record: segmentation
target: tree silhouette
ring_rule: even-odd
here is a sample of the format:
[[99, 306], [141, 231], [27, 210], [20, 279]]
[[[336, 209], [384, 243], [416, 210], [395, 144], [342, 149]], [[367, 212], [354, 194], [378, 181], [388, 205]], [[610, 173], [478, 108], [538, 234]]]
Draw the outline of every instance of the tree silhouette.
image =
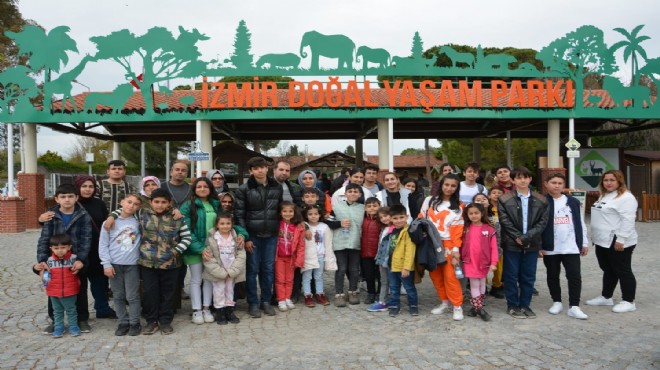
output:
[[244, 20], [241, 20], [236, 30], [236, 34], [234, 40], [234, 54], [228, 59], [237, 69], [252, 68], [253, 56], [250, 52], [251, 50], [251, 34]]
[[585, 77], [593, 73], [610, 74], [618, 70], [612, 50], [604, 43], [603, 32], [596, 27], [587, 25], [581, 27], [554, 41], [544, 48], [537, 54], [537, 58], [543, 62], [546, 69], [564, 74], [575, 81], [575, 110], [583, 109], [583, 90]]
[[[143, 36], [136, 36], [126, 29], [114, 32], [106, 36], [93, 36], [89, 40], [95, 43], [98, 51], [96, 59], [109, 59], [118, 63], [126, 71], [125, 78], [135, 81], [141, 90], [147, 112], [154, 112], [151, 88], [156, 83], [176, 78], [190, 78], [198, 76], [206, 69], [206, 63], [198, 59], [201, 55], [196, 45], [198, 41], [209, 40], [207, 36], [199, 33], [197, 29], [188, 31], [179, 26], [180, 34], [176, 39], [168, 29], [160, 27], [150, 28]], [[142, 61], [142, 66], [135, 66], [130, 64], [130, 59], [135, 53]], [[139, 81], [136, 76], [143, 70], [143, 80]]]
[[610, 48], [613, 53], [618, 49], [623, 48], [623, 54], [624, 62], [628, 63], [628, 59], [632, 57], [631, 76], [632, 80], [631, 85], [639, 84], [640, 78], [638, 75], [639, 64], [638, 55], [647, 61], [646, 51], [641, 47], [640, 43], [651, 38], [648, 36], [638, 36], [639, 31], [645, 26], [643, 25], [639, 25], [629, 32], [622, 28], [615, 28], [614, 31], [618, 32], [624, 36], [627, 39], [616, 43]]
[[411, 57], [417, 59], [421, 59], [423, 56], [424, 51], [423, 47], [423, 43], [419, 34], [419, 32], [415, 32], [412, 43], [411, 53]]

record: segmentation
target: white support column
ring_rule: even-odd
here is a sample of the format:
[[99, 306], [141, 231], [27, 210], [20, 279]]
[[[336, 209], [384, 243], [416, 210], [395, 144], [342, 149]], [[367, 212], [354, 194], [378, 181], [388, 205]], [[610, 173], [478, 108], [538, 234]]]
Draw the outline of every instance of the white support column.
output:
[[10, 197], [15, 197], [14, 186], [15, 181], [14, 178], [14, 153], [15, 149], [13, 143], [14, 145], [14, 136], [13, 129], [14, 125], [10, 122], [7, 126], [7, 131], [8, 165], [7, 170], [8, 176], [7, 187], [8, 191], [7, 195]]
[[[197, 120], [200, 124], [201, 132], [200, 130], [201, 135], [198, 134], [197, 141], [201, 142], [200, 143], [200, 147], [201, 151], [207, 153], [212, 154], [212, 122], [209, 120]], [[213, 160], [212, 155], [209, 161], [202, 161], [199, 163], [198, 172], [201, 177], [201, 171], [208, 171], [212, 169], [213, 164]]]
[[547, 145], [547, 164], [548, 168], [559, 168], [563, 167], [560, 160], [560, 120], [556, 119], [548, 120]]
[[140, 164], [141, 171], [141, 176], [144, 178], [146, 175], [146, 151], [145, 142], [141, 142], [140, 149], [141, 166]]
[[25, 173], [37, 173], [37, 131], [36, 124], [24, 124], [24, 144], [25, 158], [25, 164], [24, 168]]
[[121, 150], [120, 143], [115, 141], [113, 143], [112, 155], [112, 159], [115, 160], [120, 160], [121, 158]]
[[[569, 158], [569, 163], [567, 171], [568, 178], [569, 182], [568, 184], [570, 189], [575, 189], [575, 158]], [[569, 141], [574, 139], [575, 134], [574, 123], [574, 119], [569, 117]], [[591, 146], [589, 142], [589, 147]]]
[[393, 151], [393, 119], [377, 119], [379, 162], [379, 166], [381, 170], [394, 171], [393, 158], [392, 149]]

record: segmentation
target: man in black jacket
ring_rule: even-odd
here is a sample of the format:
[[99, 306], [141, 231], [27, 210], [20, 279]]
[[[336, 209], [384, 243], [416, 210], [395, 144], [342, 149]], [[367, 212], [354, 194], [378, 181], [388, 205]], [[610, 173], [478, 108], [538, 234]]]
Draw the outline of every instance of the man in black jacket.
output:
[[[236, 199], [234, 214], [237, 224], [245, 228], [250, 236], [250, 240], [245, 243], [245, 248], [247, 252], [246, 280], [248, 307], [248, 313], [255, 318], [261, 317], [260, 305], [266, 315], [273, 316], [277, 313], [270, 304], [273, 293], [274, 273], [274, 265], [277, 243], [277, 235], [279, 227], [278, 207], [282, 199], [282, 186], [276, 181], [268, 176], [269, 163], [263, 157], [252, 157], [247, 163], [251, 175], [246, 183], [240, 186], [235, 193]], [[261, 297], [257, 296], [257, 275], [260, 283]]]

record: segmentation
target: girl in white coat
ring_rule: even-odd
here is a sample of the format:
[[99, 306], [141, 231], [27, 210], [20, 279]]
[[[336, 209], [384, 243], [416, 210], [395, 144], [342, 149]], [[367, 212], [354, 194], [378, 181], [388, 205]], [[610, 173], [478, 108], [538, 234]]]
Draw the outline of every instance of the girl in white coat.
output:
[[320, 207], [316, 205], [312, 205], [306, 207], [303, 211], [303, 217], [307, 224], [313, 236], [311, 240], [305, 240], [305, 252], [304, 265], [302, 269], [302, 282], [304, 295], [305, 305], [310, 308], [315, 307], [315, 303], [311, 293], [311, 281], [313, 276], [315, 281], [316, 301], [322, 305], [330, 305], [324, 294], [323, 274], [324, 270], [334, 271], [337, 270], [337, 265], [333, 250], [332, 237], [332, 230], [324, 223], [320, 223], [321, 215]]

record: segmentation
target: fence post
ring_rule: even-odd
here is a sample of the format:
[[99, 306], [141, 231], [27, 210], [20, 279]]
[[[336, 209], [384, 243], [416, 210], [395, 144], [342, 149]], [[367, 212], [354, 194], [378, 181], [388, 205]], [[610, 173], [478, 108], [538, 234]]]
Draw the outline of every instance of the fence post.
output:
[[646, 191], [642, 191], [642, 221], [645, 222], [649, 222], [648, 219], [648, 214], [649, 210], [648, 199], [649, 201]]

